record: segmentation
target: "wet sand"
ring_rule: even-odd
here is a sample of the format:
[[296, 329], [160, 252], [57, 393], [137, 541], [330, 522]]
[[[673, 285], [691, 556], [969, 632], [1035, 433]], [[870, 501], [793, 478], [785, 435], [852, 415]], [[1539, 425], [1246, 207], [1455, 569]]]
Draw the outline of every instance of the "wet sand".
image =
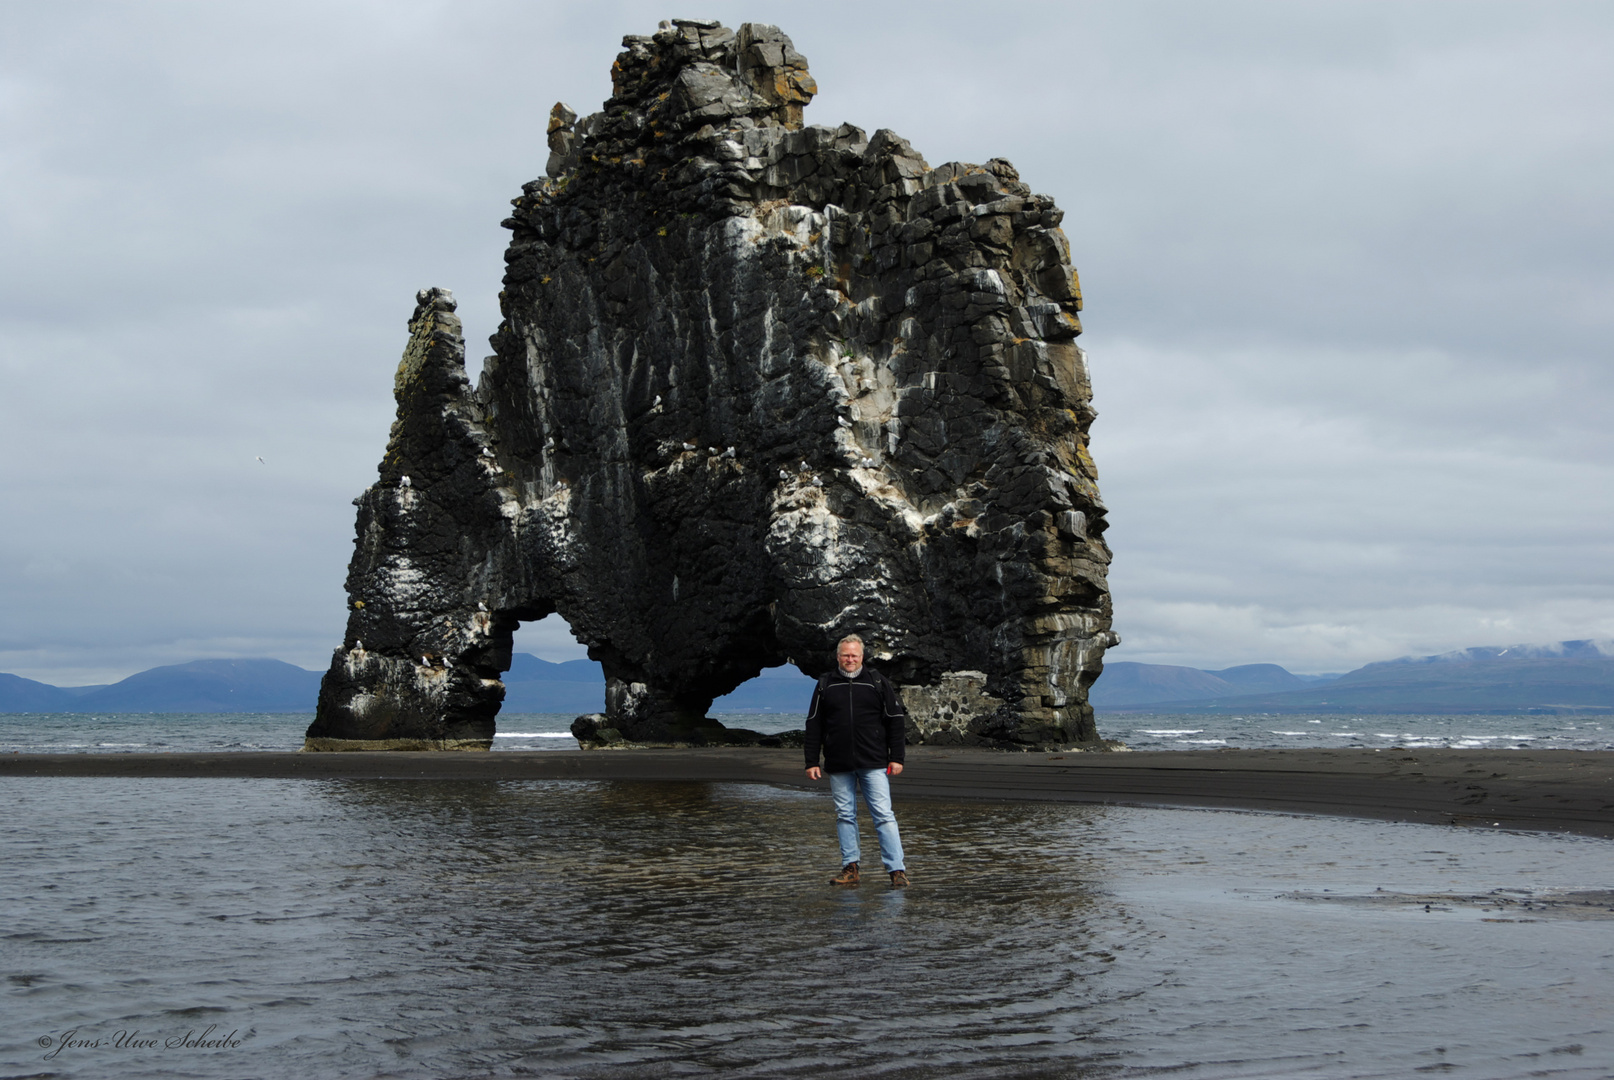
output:
[[[1288, 749], [1046, 754], [917, 747], [908, 750], [908, 768], [894, 783], [896, 797], [1089, 803], [1278, 811], [1479, 827], [1557, 831], [1614, 838], [1614, 751]], [[487, 780], [601, 780], [755, 782], [807, 789], [828, 787], [805, 779], [799, 749], [713, 748], [658, 750], [419, 753], [280, 753], [12, 754], [0, 758], [0, 777], [54, 776]]]

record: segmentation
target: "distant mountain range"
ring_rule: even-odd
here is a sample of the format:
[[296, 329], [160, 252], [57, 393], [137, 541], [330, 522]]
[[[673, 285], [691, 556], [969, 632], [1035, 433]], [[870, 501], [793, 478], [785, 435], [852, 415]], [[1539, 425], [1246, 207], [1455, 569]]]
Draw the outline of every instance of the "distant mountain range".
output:
[[559, 663], [550, 662], [529, 654], [514, 654], [511, 668], [502, 677], [506, 687], [506, 694], [501, 713], [570, 713], [577, 715], [604, 711], [604, 676], [599, 662], [581, 659]]
[[[1548, 644], [1487, 647], [1374, 663], [1342, 675], [1297, 675], [1270, 663], [1211, 670], [1121, 661], [1107, 663], [1090, 696], [1099, 712], [1460, 713], [1539, 711], [1614, 711], [1614, 641], [1581, 640]], [[272, 659], [202, 660], [150, 669], [109, 685], [64, 688], [0, 673], [0, 712], [80, 713], [179, 712], [312, 712], [322, 674]], [[506, 675], [505, 713], [588, 713], [604, 709], [604, 678], [599, 664], [589, 659], [555, 663], [518, 653]], [[806, 713], [814, 681], [788, 666], [769, 670], [712, 705], [713, 713]]]
[[1106, 663], [1102, 674], [1090, 693], [1090, 699], [1096, 709], [1175, 700], [1220, 698], [1246, 694], [1282, 692], [1303, 689], [1313, 684], [1339, 678], [1338, 674], [1323, 676], [1299, 676], [1275, 664], [1253, 664], [1218, 670], [1206, 670], [1175, 666], [1116, 661]]
[[1579, 640], [1554, 643], [1471, 648], [1448, 653], [1373, 663], [1340, 676], [1296, 676], [1275, 665], [1254, 665], [1217, 671], [1124, 662], [1108, 663], [1089, 697], [1099, 712], [1450, 713], [1614, 711], [1614, 641]]
[[149, 669], [110, 685], [61, 688], [7, 674], [0, 674], [0, 712], [283, 712], [312, 711], [322, 674], [269, 658], [235, 660], [203, 660]]
[[[9, 674], [0, 674], [0, 712], [91, 713], [186, 712], [194, 713], [313, 712], [322, 674], [269, 658], [236, 660], [202, 660], [150, 669], [113, 684], [63, 688]], [[553, 712], [579, 714], [604, 710], [604, 677], [599, 663], [583, 659], [556, 664], [528, 654], [515, 654], [511, 670], [502, 677], [507, 687], [503, 713]], [[772, 669], [713, 704], [712, 712], [805, 712], [814, 682], [792, 667]]]

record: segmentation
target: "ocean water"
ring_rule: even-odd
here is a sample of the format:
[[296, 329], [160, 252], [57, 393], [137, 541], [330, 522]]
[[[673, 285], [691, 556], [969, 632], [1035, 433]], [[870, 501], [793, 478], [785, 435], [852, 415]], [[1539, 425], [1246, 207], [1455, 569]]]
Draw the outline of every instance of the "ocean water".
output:
[[[1107, 714], [1098, 716], [1100, 733], [1138, 750], [1198, 750], [1230, 747], [1509, 748], [1614, 750], [1614, 718], [1595, 716], [1514, 715], [1339, 716], [1335, 715], [1288, 715], [1202, 716], [1159, 714]], [[0, 714], [0, 752], [120, 752], [300, 750], [311, 714], [157, 714]], [[493, 750], [556, 750], [577, 748], [569, 732], [573, 713], [501, 715]], [[723, 714], [725, 725], [772, 733], [801, 728], [800, 716], [769, 714]]]
[[1343, 1078], [1608, 1078], [1614, 1064], [1614, 841], [1282, 815], [1114, 807], [930, 802], [897, 800], [914, 885], [893, 891], [873, 877], [853, 891], [826, 884], [837, 863], [828, 796], [756, 785], [505, 782], [87, 779], [0, 780], [8, 813], [0, 823], [0, 966], [4, 966], [0, 1075], [84, 1078], [798, 1077]]
[[[0, 714], [0, 753], [71, 753], [277, 751], [301, 750], [312, 713], [224, 714], [151, 713], [147, 714], [11, 714]], [[578, 746], [569, 729], [576, 716], [572, 713], [500, 715], [493, 750], [575, 750]], [[801, 728], [802, 719], [778, 714], [725, 714], [721, 721], [727, 726], [772, 733]]]
[[1614, 717], [1594, 715], [1507, 714], [1503, 715], [1281, 715], [1253, 713], [1235, 716], [1119, 713], [1098, 715], [1098, 726], [1103, 737], [1117, 739], [1136, 750], [1198, 750], [1220, 748], [1368, 748], [1549, 749], [1614, 750]]

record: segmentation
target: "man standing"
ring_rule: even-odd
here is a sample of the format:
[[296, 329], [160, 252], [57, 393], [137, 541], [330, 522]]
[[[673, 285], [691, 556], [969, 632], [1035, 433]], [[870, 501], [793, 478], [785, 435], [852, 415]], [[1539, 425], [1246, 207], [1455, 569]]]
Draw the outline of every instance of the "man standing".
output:
[[[899, 831], [891, 804], [889, 778], [903, 772], [906, 715], [889, 680], [876, 671], [864, 667], [864, 643], [856, 634], [844, 638], [837, 644], [837, 671], [820, 677], [811, 702], [805, 733], [806, 775], [818, 781], [827, 770], [837, 817], [837, 830], [843, 867], [831, 883], [855, 887], [859, 882], [860, 847], [855, 799], [860, 791], [878, 835], [882, 862], [894, 888], [908, 885]], [[825, 766], [818, 765], [821, 751]]]

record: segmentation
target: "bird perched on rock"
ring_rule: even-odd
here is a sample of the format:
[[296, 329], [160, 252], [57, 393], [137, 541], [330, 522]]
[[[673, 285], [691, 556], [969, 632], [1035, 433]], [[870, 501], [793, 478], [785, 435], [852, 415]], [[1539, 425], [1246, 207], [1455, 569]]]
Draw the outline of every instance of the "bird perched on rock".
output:
[[734, 459], [736, 456], [736, 448], [733, 446], [728, 446], [719, 457], [726, 459]]
[[408, 487], [412, 486], [411, 478], [407, 475], [403, 475], [400, 479], [400, 487]]
[[661, 395], [657, 394], [652, 403], [652, 408], [659, 408], [663, 399]]
[[837, 424], [843, 428], [850, 428], [852, 425], [848, 419], [844, 417], [837, 417]]
[[479, 612], [485, 612], [488, 610], [485, 603], [479, 601], [477, 606]]
[[816, 475], [814, 475], [811, 481], [811, 485], [815, 487], [823, 487], [823, 483], [820, 477]]
[[688, 442], [681, 443], [683, 451], [693, 451], [697, 449], [695, 444]]
[[790, 473], [784, 469], [779, 469], [779, 478], [782, 480], [788, 480], [790, 477]]

